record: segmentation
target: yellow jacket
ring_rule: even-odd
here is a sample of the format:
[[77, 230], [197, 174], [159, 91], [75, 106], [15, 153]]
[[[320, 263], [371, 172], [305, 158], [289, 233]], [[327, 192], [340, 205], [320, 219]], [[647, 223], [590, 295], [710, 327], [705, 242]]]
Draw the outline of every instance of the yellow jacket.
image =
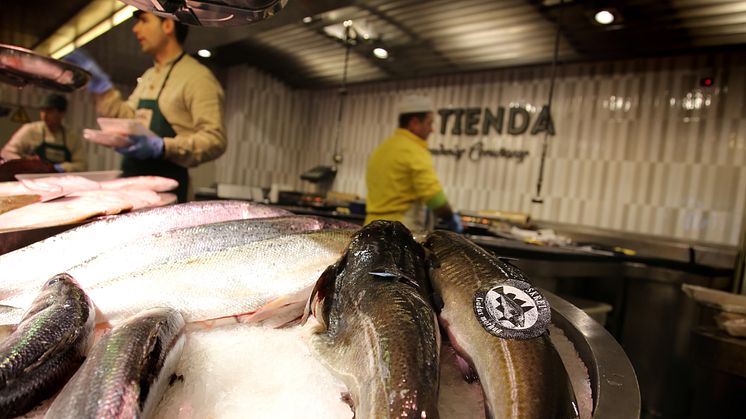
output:
[[427, 142], [406, 129], [399, 128], [374, 151], [369, 158], [366, 176], [367, 191], [365, 224], [378, 220], [404, 221], [405, 216], [416, 204], [423, 203], [433, 210], [448, 202], [434, 169], [431, 155], [427, 147]]

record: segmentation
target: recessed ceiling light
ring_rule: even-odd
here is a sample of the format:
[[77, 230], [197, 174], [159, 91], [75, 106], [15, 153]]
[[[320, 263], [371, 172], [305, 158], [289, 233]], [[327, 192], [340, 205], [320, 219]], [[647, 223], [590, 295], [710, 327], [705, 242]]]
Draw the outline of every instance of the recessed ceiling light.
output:
[[206, 49], [199, 49], [197, 53], [200, 57], [207, 58], [211, 57], [211, 55], [212, 55], [210, 51]]
[[596, 13], [594, 17], [595, 21], [599, 23], [600, 24], [606, 25], [612, 23], [615, 19], [614, 14], [607, 10], [601, 10]]
[[382, 59], [387, 59], [389, 55], [387, 50], [383, 48], [378, 47], [373, 50], [373, 53], [377, 58]]
[[307, 16], [302, 19], [302, 22], [307, 24], [312, 22], [313, 18], [309, 16]]

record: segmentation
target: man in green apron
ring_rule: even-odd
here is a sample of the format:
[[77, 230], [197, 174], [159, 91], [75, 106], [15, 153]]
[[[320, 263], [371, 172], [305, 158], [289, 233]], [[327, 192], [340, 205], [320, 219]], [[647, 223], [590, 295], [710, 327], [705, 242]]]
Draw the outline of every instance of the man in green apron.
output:
[[176, 193], [180, 202], [186, 202], [189, 188], [189, 168], [217, 158], [224, 153], [226, 146], [225, 130], [223, 123], [223, 89], [208, 68], [184, 52], [182, 46], [189, 28], [181, 23], [137, 10], [134, 15], [136, 20], [133, 30], [143, 52], [153, 57], [155, 65], [144, 73], [131, 95], [125, 102], [118, 89], [114, 88], [109, 77], [93, 59], [78, 49], [65, 58], [87, 70], [93, 75], [88, 89], [95, 95], [97, 112], [99, 116], [137, 119], [157, 135], [151, 136], [129, 136], [130, 146], [115, 149], [123, 155], [122, 168], [124, 176], [151, 175], [162, 176], [177, 180], [179, 184]]
[[78, 136], [64, 126], [63, 121], [67, 108], [67, 101], [64, 96], [57, 94], [51, 94], [45, 97], [40, 107], [40, 121], [28, 123], [21, 126], [2, 149], [0, 155], [3, 160], [28, 159], [37, 159], [46, 163], [49, 171], [66, 172], [85, 171], [87, 167], [86, 156], [86, 151]]

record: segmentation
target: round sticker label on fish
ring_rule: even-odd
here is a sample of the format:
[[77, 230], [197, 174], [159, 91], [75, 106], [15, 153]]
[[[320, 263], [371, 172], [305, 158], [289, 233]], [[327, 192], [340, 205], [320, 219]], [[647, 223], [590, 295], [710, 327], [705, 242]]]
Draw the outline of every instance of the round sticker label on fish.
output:
[[543, 296], [527, 282], [514, 280], [506, 280], [503, 283], [485, 288], [477, 292], [474, 297], [474, 311], [478, 321], [490, 333], [501, 338], [518, 339], [529, 339], [541, 335], [547, 328], [551, 315], [550, 306]]

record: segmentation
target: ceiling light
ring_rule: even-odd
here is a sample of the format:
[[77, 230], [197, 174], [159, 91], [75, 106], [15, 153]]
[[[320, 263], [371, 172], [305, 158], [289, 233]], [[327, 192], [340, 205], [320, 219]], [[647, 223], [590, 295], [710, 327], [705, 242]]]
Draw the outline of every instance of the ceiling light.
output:
[[382, 59], [387, 59], [389, 55], [387, 50], [383, 48], [378, 47], [373, 50], [373, 53], [377, 58]]
[[346, 27], [348, 27], [352, 26], [353, 22], [352, 20], [346, 20], [343, 22], [343, 26]]
[[600, 10], [595, 14], [594, 18], [596, 22], [603, 25], [607, 25], [613, 22], [614, 22], [615, 18], [614, 14], [607, 10]]
[[56, 58], [60, 58], [91, 41], [114, 27], [131, 18], [136, 8], [132, 6], [124, 5], [115, 0], [93, 2], [77, 14], [51, 35], [40, 43], [33, 51]]
[[308, 24], [312, 22], [313, 18], [309, 16], [307, 16], [302, 19], [302, 22]]
[[212, 55], [210, 51], [206, 49], [199, 49], [197, 53], [200, 57], [204, 58], [208, 58]]

